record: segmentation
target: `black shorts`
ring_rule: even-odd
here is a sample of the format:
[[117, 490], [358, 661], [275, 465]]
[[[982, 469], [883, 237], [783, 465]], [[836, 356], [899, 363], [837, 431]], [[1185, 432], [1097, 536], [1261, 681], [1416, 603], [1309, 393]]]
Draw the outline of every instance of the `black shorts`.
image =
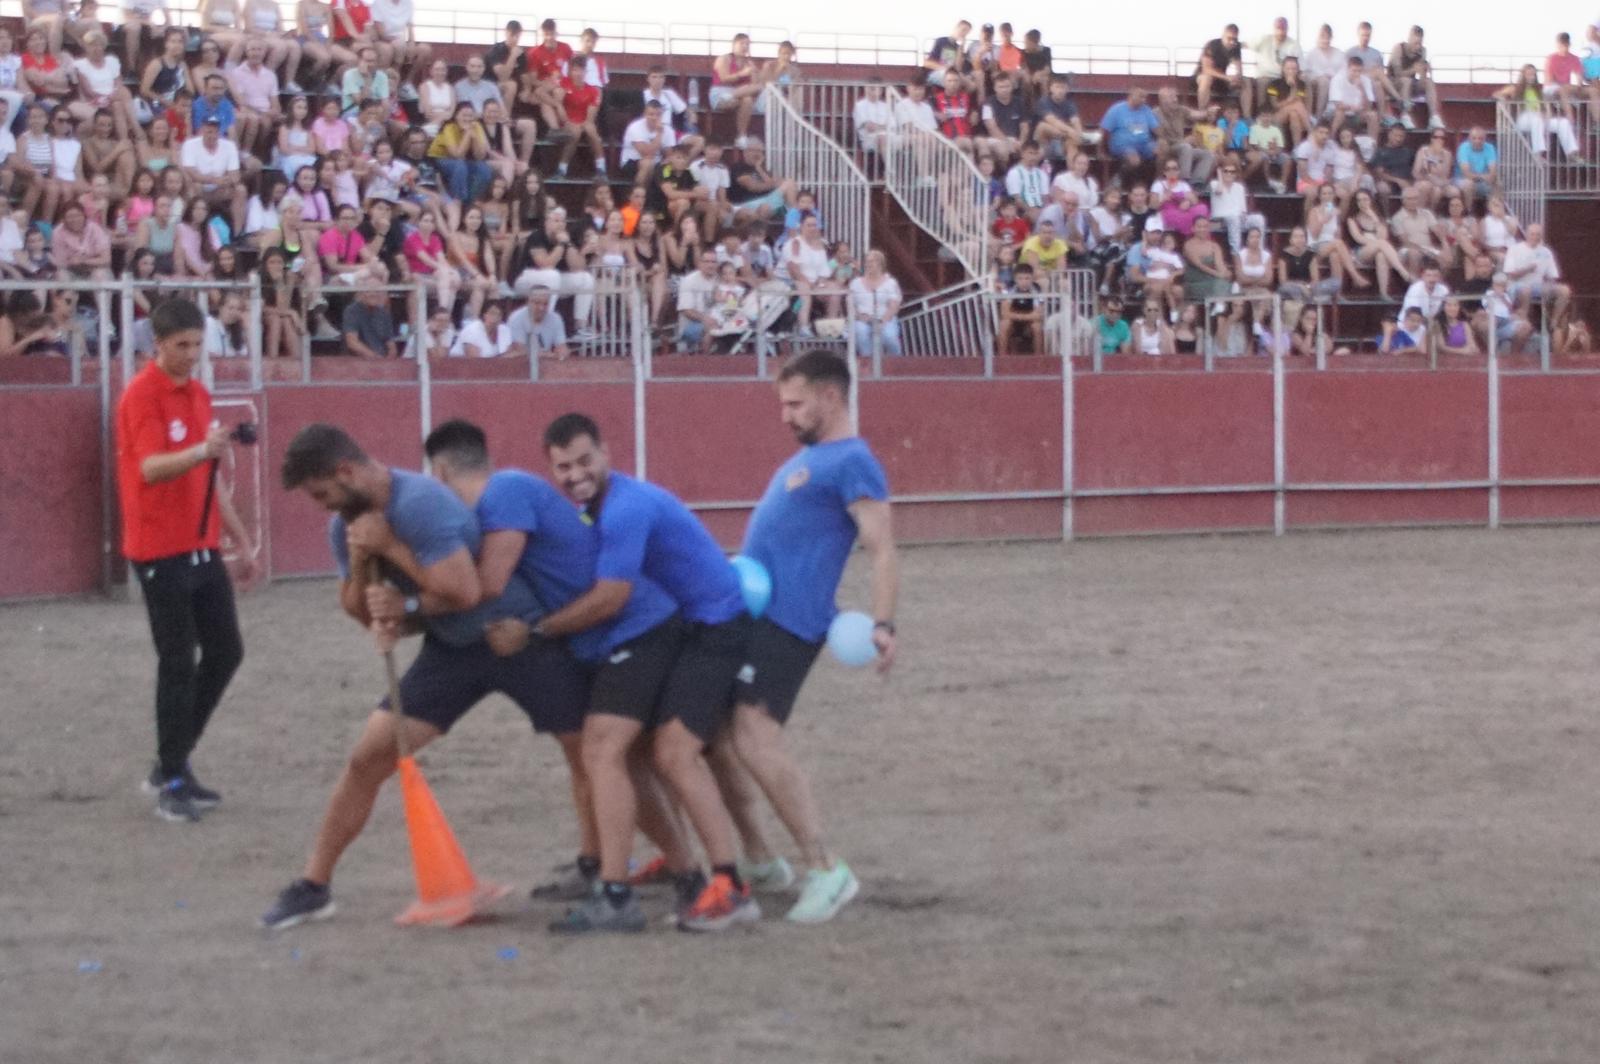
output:
[[786, 723], [792, 712], [796, 698], [822, 646], [821, 642], [809, 643], [769, 620], [761, 619], [753, 623], [744, 667], [739, 671], [735, 693], [737, 703], [763, 706], [770, 716], [780, 724]]
[[720, 624], [691, 623], [676, 662], [663, 690], [659, 705], [659, 722], [677, 718], [702, 742], [709, 744], [732, 713], [737, 678], [747, 662], [754, 621], [744, 612], [735, 618]]
[[648, 730], [656, 723], [656, 708], [667, 681], [672, 673], [687, 632], [685, 623], [674, 617], [618, 647], [593, 668], [588, 703], [588, 712], [618, 716], [637, 721]]
[[[404, 713], [446, 732], [483, 698], [497, 692], [506, 695], [527, 714], [536, 732], [555, 734], [575, 733], [581, 730], [589, 687], [582, 668], [562, 644], [537, 639], [516, 656], [500, 657], [482, 642], [465, 647], [452, 646], [426, 635], [420, 653], [398, 682]], [[387, 697], [379, 705], [389, 709]]]

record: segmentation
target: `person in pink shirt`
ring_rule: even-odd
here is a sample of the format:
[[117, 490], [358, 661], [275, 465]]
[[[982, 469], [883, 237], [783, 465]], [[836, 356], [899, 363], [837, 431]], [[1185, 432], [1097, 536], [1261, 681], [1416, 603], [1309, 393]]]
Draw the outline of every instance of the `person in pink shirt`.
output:
[[276, 128], [283, 118], [279, 99], [279, 81], [277, 76], [265, 63], [267, 48], [265, 40], [252, 38], [244, 45], [245, 61], [227, 72], [228, 83], [236, 106], [239, 147], [246, 152], [259, 153], [264, 139], [269, 147], [261, 155], [264, 159], [270, 155], [270, 146], [276, 137]]
[[356, 228], [359, 218], [359, 211], [353, 206], [343, 206], [338, 209], [334, 227], [324, 232], [318, 241], [317, 249], [328, 284], [353, 287], [364, 279], [382, 282], [387, 282], [387, 271], [385, 266], [367, 253], [367, 243]]
[[1556, 38], [1556, 50], [1546, 58], [1544, 93], [1548, 99], [1560, 102], [1568, 119], [1576, 118], [1572, 104], [1580, 93], [1586, 93], [1595, 106], [1600, 106], [1600, 85], [1585, 85], [1583, 60], [1572, 52], [1570, 34], [1561, 31]]
[[55, 227], [52, 238], [51, 254], [57, 267], [70, 277], [83, 280], [112, 280], [111, 261], [112, 250], [109, 235], [103, 226], [89, 220], [83, 206], [76, 202], [71, 202], [64, 209], [61, 224]]
[[412, 276], [436, 287], [438, 307], [448, 310], [453, 308], [459, 276], [455, 268], [449, 263], [443, 239], [439, 234], [436, 216], [430, 211], [421, 214], [403, 242], [402, 250]]
[[351, 126], [340, 114], [338, 97], [329, 96], [323, 103], [319, 117], [312, 124], [311, 129], [316, 152], [321, 155], [327, 155], [334, 151], [346, 149], [351, 136]]

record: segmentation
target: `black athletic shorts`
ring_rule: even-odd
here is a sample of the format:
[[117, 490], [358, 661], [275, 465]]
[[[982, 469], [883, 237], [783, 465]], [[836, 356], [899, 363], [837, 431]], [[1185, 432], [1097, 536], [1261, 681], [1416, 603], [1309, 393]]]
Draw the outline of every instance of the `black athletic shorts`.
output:
[[799, 692], [822, 646], [802, 639], [769, 620], [761, 619], [752, 623], [744, 667], [738, 673], [735, 697], [739, 704], [760, 705], [781, 725], [787, 722]]
[[719, 624], [691, 623], [676, 662], [662, 693], [659, 705], [659, 721], [678, 719], [702, 742], [709, 744], [731, 715], [737, 678], [747, 661], [751, 634], [755, 624], [748, 614], [741, 613], [735, 619]]
[[[424, 637], [421, 651], [398, 683], [405, 714], [430, 724], [445, 733], [484, 697], [496, 692], [506, 695], [527, 714], [536, 732], [555, 734], [580, 732], [588, 695], [587, 676], [563, 644], [535, 638], [521, 653], [507, 657], [498, 656], [483, 641], [466, 647], [454, 647], [429, 635]], [[387, 697], [379, 705], [389, 709]]]
[[667, 681], [671, 675], [687, 632], [686, 624], [675, 616], [614, 649], [605, 659], [593, 666], [587, 711], [623, 717], [637, 721], [648, 730], [656, 724], [656, 710]]

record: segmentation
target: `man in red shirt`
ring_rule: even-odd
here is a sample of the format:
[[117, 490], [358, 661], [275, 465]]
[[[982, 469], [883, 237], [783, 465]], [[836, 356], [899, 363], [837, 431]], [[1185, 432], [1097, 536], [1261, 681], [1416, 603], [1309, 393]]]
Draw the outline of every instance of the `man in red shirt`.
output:
[[190, 769], [188, 759], [244, 655], [230, 580], [221, 556], [219, 520], [240, 552], [242, 586], [255, 576], [254, 547], [224, 488], [212, 488], [214, 464], [227, 450], [229, 433], [213, 423], [210, 397], [203, 384], [192, 376], [202, 350], [204, 317], [195, 304], [171, 298], [152, 309], [150, 320], [156, 347], [155, 358], [128, 383], [116, 410], [117, 475], [123, 522], [123, 551], [139, 580], [158, 657], [156, 708], [158, 759], [144, 787], [158, 795], [156, 814], [171, 821], [195, 821], [221, 797], [198, 783]]
[[561, 80], [562, 98], [561, 125], [552, 131], [552, 135], [563, 141], [557, 172], [561, 178], [567, 175], [569, 163], [580, 139], [587, 139], [593, 153], [596, 175], [606, 174], [606, 158], [597, 125], [597, 116], [601, 99], [598, 87], [587, 83], [587, 60], [581, 56], [574, 56], [568, 63], [568, 76]]
[[570, 46], [558, 40], [555, 20], [546, 18], [541, 25], [541, 43], [526, 52], [526, 68], [522, 78], [524, 89], [518, 98], [539, 108], [547, 127], [554, 129], [561, 128], [562, 98], [562, 77], [574, 53]]

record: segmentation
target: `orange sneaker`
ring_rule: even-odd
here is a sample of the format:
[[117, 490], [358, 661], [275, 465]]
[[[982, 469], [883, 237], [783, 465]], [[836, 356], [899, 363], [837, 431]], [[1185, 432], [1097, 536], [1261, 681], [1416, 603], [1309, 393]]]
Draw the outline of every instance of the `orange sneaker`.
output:
[[668, 870], [664, 856], [657, 856], [629, 876], [627, 882], [630, 886], [637, 887], [665, 883], [673, 878]]
[[678, 919], [678, 929], [689, 932], [713, 932], [725, 930], [738, 923], [757, 922], [761, 916], [759, 905], [751, 895], [748, 885], [736, 888], [726, 873], [713, 876], [690, 909]]

